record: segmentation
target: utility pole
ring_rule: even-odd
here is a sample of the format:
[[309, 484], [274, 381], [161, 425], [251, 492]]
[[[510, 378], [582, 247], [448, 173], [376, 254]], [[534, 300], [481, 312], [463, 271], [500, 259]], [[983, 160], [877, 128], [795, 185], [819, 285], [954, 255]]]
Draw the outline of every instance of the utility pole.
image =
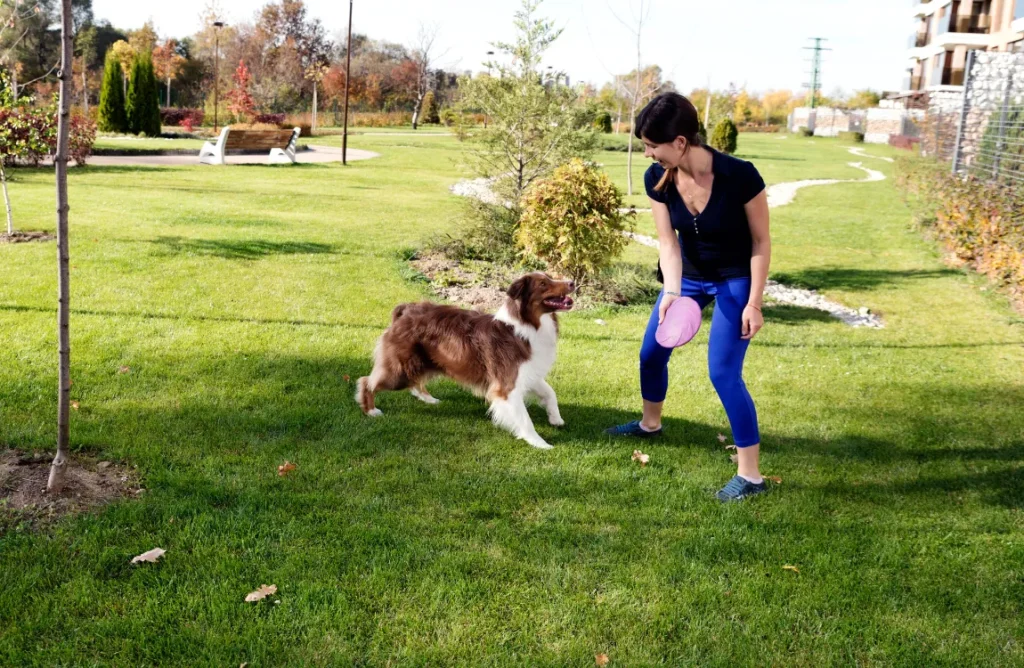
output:
[[822, 46], [822, 42], [827, 41], [827, 38], [816, 37], [808, 39], [814, 40], [814, 46], [806, 47], [802, 47], [813, 52], [811, 62], [812, 66], [810, 83], [803, 84], [810, 90], [810, 108], [815, 109], [818, 103], [818, 94], [821, 89], [821, 55], [823, 51], [831, 51], [831, 49]]

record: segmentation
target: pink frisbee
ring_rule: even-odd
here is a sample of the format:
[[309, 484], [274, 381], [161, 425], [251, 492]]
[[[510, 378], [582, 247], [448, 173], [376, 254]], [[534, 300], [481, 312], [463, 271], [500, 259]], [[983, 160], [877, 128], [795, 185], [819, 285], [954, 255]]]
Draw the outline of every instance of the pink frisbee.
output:
[[656, 330], [655, 337], [658, 344], [664, 347], [671, 348], [679, 347], [689, 342], [697, 333], [701, 324], [701, 309], [695, 300], [689, 297], [684, 296], [677, 299], [668, 307], [663, 320]]

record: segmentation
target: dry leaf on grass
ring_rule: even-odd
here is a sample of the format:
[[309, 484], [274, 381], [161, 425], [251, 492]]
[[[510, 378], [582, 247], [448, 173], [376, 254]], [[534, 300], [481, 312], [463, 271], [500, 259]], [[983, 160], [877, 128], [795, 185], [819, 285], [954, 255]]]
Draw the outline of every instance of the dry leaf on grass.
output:
[[783, 482], [782, 481], [781, 477], [775, 476], [766, 476], [764, 477], [776, 484], [780, 484]]
[[278, 591], [276, 585], [262, 585], [257, 590], [252, 592], [245, 597], [245, 602], [256, 602], [262, 600]]
[[643, 468], [649, 462], [650, 456], [641, 452], [640, 450], [635, 450], [631, 457], [633, 461], [638, 461]]
[[800, 573], [798, 567], [791, 565], [785, 565], [782, 567], [784, 570], [788, 570], [798, 574]]
[[129, 366], [121, 366], [119, 369], [118, 373], [121, 374], [126, 374], [130, 372], [131, 370]]
[[738, 463], [739, 459], [737, 454], [733, 454], [729, 456], [732, 463]]
[[165, 550], [158, 548], [154, 548], [137, 556], [132, 559], [132, 563], [136, 563], [145, 562], [154, 563], [165, 554]]
[[733, 444], [730, 444], [723, 447], [727, 450], [736, 450], [738, 449], [737, 445]]
[[289, 472], [294, 470], [298, 467], [294, 464], [286, 460], [283, 464], [278, 466], [278, 476], [285, 476]]
[[350, 376], [346, 374], [346, 375], [343, 376], [343, 378], [345, 382], [349, 382], [350, 380]]
[[607, 666], [609, 662], [609, 658], [607, 654], [601, 653], [595, 655], [595, 664], [600, 667]]
[[72, 409], [77, 410], [79, 410], [80, 406], [79, 402], [77, 401], [71, 401], [70, 404]]
[[724, 443], [727, 439], [725, 435], [721, 433], [720, 432], [717, 436], [717, 437], [720, 442]]

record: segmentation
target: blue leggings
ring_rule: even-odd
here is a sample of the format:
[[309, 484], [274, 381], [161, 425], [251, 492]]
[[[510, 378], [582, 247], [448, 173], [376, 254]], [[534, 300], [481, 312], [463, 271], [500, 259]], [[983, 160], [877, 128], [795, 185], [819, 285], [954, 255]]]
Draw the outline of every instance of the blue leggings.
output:
[[[749, 341], [741, 339], [743, 310], [748, 301], [751, 284], [750, 278], [739, 278], [716, 282], [682, 278], [681, 295], [693, 298], [702, 309], [714, 299], [715, 304], [710, 333], [708, 360], [710, 378], [726, 411], [736, 446], [747, 447], [760, 443], [760, 438], [755, 407], [742, 378], [742, 367]], [[642, 396], [647, 402], [664, 402], [668, 386], [668, 363], [673, 349], [660, 346], [655, 339], [662, 293], [656, 302], [645, 333], [640, 353], [640, 375]]]

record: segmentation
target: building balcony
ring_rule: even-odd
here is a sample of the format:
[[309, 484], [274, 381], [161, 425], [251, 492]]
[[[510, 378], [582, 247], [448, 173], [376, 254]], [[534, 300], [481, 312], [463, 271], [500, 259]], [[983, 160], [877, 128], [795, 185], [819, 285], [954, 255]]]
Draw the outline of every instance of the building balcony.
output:
[[929, 35], [924, 32], [920, 32], [911, 35], [908, 40], [908, 48], [912, 49], [927, 46], [930, 42]]

